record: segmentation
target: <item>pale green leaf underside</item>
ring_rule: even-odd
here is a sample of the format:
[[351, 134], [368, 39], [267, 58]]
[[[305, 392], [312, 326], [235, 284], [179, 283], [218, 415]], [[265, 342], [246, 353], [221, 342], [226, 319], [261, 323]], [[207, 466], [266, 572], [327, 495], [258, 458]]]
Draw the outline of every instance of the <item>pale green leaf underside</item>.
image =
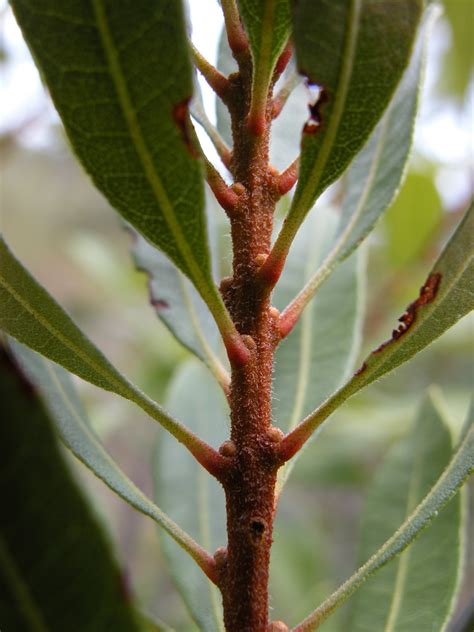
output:
[[416, 507], [399, 528], [367, 562], [333, 594], [300, 624], [294, 628], [294, 632], [312, 632], [338, 607], [345, 601], [374, 573], [407, 548], [436, 517], [445, 506], [456, 494], [466, 480], [474, 472], [474, 419], [470, 418], [469, 430], [461, 443], [453, 455], [447, 467], [426, 496]]
[[[361, 293], [364, 285], [364, 270], [362, 253], [358, 252], [344, 263], [317, 295], [306, 307], [298, 323], [287, 338], [281, 342], [276, 352], [273, 391], [273, 408], [274, 422], [286, 432], [291, 431], [301, 418], [308, 414], [338, 388], [349, 376], [353, 370], [361, 339], [362, 309]], [[275, 289], [273, 299], [275, 306], [280, 309], [286, 306], [295, 288], [303, 285], [325, 255], [328, 245], [332, 243], [337, 222], [337, 215], [327, 208], [307, 218], [292, 246], [282, 277]], [[279, 471], [279, 480], [282, 485], [295, 461], [295, 459]]]
[[253, 87], [253, 94], [257, 93], [261, 98], [265, 98], [275, 64], [289, 36], [291, 24], [289, 0], [237, 0], [242, 20], [249, 39], [254, 66]]
[[181, 3], [175, 0], [128, 0], [117, 2], [102, 0], [71, 0], [59, 4], [53, 0], [13, 0], [12, 5], [23, 33], [41, 70], [75, 151], [87, 171], [112, 205], [149, 240], [163, 250], [193, 281], [202, 295], [208, 298], [214, 293], [210, 270], [205, 224], [203, 181], [200, 164], [185, 145], [182, 131], [176, 121], [193, 92], [191, 69]]
[[95, 346], [80, 330], [55, 300], [34, 279], [14, 256], [0, 236], [0, 327], [9, 335], [83, 379], [105, 390], [113, 392], [135, 403], [172, 433], [179, 438], [186, 432], [182, 426], [118, 372]]
[[303, 133], [302, 150], [298, 184], [288, 217], [275, 247], [276, 251], [285, 250], [305, 216], [323, 190], [339, 176], [358, 152], [383, 113], [409, 60], [418, 22], [421, 14], [422, 2], [418, 0], [322, 0], [316, 6], [313, 0], [298, 0], [293, 9], [294, 40], [299, 70], [310, 82], [325, 87], [329, 101], [321, 106], [322, 122], [318, 133]]
[[407, 312], [400, 318], [407, 321], [405, 325], [399, 325], [403, 332], [394, 333], [393, 337], [369, 355], [360, 368], [348, 382], [314, 412], [305, 419], [297, 431], [317, 428], [336, 409], [346, 400], [360, 390], [406, 362], [440, 336], [460, 319], [474, 309], [474, 204], [469, 209], [434, 266], [428, 278], [420, 297], [407, 308]]
[[212, 372], [219, 378], [223, 377], [226, 372], [217, 355], [220, 341], [218, 329], [207, 307], [193, 286], [175, 266], [160, 252], [136, 232], [133, 236], [132, 254], [137, 268], [149, 275], [148, 286], [151, 304], [157, 315], [178, 340], [182, 344], [208, 365]]
[[157, 506], [148, 498], [141, 491], [125, 474], [107, 452], [90, 426], [84, 409], [68, 373], [61, 367], [17, 342], [10, 341], [10, 347], [21, 368], [37, 390], [63, 442], [81, 462], [85, 465], [114, 492], [137, 510], [153, 519], [162, 528], [190, 555], [199, 547], [190, 536], [186, 533]]
[[[462, 497], [458, 494], [407, 551], [378, 572], [376, 577], [369, 579], [356, 595], [348, 632], [362, 632], [369, 629], [384, 632], [442, 632], [448, 619], [459, 583], [462, 560]], [[383, 464], [370, 491], [364, 513], [359, 558], [362, 562], [370, 557], [411, 513], [429, 491], [448, 464], [452, 453], [452, 441], [450, 431], [434, 392], [422, 405], [412, 432], [390, 452]]]
[[[222, 489], [188, 454], [178, 448], [172, 439], [163, 435], [158, 440], [155, 465], [156, 498], [162, 507], [208, 550], [213, 551], [226, 543], [225, 517], [224, 511], [225, 501]], [[227, 437], [228, 418], [227, 407], [224, 396], [203, 366], [191, 361], [181, 368], [173, 380], [166, 403], [167, 407], [182, 418], [196, 434], [212, 445], [220, 445]], [[223, 632], [222, 614], [220, 600], [216, 587], [206, 580], [185, 554], [167, 538], [163, 538], [163, 547], [175, 582], [196, 625], [205, 632]]]

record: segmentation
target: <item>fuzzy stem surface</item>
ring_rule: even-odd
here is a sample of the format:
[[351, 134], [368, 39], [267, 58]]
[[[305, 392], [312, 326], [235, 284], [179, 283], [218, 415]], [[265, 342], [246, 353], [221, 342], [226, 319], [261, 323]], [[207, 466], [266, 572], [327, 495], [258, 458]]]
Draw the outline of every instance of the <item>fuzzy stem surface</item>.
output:
[[246, 122], [250, 106], [252, 79], [251, 68], [241, 64], [240, 73], [229, 77], [231, 97], [228, 101], [232, 122], [234, 145], [230, 168], [235, 182], [240, 186], [241, 192], [230, 216], [233, 247], [233, 276], [223, 285], [223, 297], [232, 319], [250, 354], [246, 364], [233, 363], [230, 398], [231, 410], [231, 439], [235, 452], [223, 483], [226, 497], [228, 545], [225, 557], [219, 565], [219, 584], [223, 597], [224, 619], [227, 632], [266, 632], [268, 627], [268, 587], [270, 552], [272, 537], [276, 476], [279, 465], [278, 439], [271, 426], [271, 384], [273, 357], [278, 325], [271, 308], [269, 295], [257, 275], [261, 259], [270, 251], [273, 216], [278, 196], [274, 172], [269, 166], [269, 125], [271, 118], [271, 98], [267, 99], [265, 132], [258, 137], [249, 130]]

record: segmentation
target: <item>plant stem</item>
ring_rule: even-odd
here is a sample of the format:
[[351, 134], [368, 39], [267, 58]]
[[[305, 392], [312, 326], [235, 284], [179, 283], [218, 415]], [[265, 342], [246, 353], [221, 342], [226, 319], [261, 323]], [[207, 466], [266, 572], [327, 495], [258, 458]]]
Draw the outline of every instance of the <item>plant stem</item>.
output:
[[[273, 216], [277, 197], [274, 174], [268, 163], [269, 133], [256, 136], [249, 131], [246, 121], [250, 105], [251, 69], [241, 64], [241, 73], [231, 76], [231, 97], [228, 102], [232, 120], [234, 147], [231, 165], [232, 174], [242, 191], [230, 217], [233, 246], [233, 277], [223, 285], [224, 300], [238, 331], [250, 352], [250, 359], [243, 365], [232, 365], [231, 400], [231, 440], [235, 449], [232, 464], [222, 481], [226, 495], [228, 543], [227, 552], [218, 565], [219, 583], [223, 597], [224, 619], [227, 632], [265, 632], [268, 626], [268, 580], [274, 509], [274, 494], [278, 464], [278, 440], [271, 428], [271, 381], [277, 322], [272, 314], [268, 293], [258, 280], [259, 257], [268, 253], [270, 248]], [[268, 98], [265, 114], [267, 123], [271, 120], [271, 103]]]

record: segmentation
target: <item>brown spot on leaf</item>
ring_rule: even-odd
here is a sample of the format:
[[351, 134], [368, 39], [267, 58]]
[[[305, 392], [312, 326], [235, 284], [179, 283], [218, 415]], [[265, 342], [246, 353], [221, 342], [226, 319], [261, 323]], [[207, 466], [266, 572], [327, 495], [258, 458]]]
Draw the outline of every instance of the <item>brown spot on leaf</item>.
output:
[[402, 337], [410, 328], [416, 320], [418, 313], [420, 309], [434, 300], [437, 294], [441, 280], [441, 273], [432, 273], [428, 278], [424, 285], [420, 288], [419, 297], [409, 305], [404, 313], [399, 319], [399, 324], [398, 328], [393, 330], [391, 339], [383, 343], [371, 353], [376, 354], [382, 351], [388, 345]]
[[150, 301], [151, 305], [158, 311], [169, 308], [169, 304], [166, 300], [162, 299], [158, 299], [152, 298]]
[[355, 373], [356, 376], [362, 374], [367, 368], [367, 364], [365, 361], [362, 365]]
[[182, 139], [188, 151], [193, 157], [197, 157], [197, 152], [191, 140], [190, 130], [189, 105], [191, 98], [190, 96], [176, 104], [173, 108], [172, 113], [173, 119], [181, 133]]

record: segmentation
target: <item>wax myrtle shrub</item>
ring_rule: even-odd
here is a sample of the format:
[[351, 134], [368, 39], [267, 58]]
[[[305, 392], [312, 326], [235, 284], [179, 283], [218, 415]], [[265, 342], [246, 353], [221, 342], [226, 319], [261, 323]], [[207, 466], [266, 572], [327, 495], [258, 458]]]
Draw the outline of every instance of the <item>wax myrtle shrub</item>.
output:
[[[152, 306], [176, 338], [197, 357], [174, 378], [164, 408], [146, 395], [115, 368], [0, 240], [0, 319], [4, 335], [1, 359], [2, 459], [0, 484], [6, 512], [0, 528], [0, 629], [5, 630], [167, 630], [167, 626], [144, 617], [130, 595], [107, 542], [66, 467], [55, 436], [118, 495], [159, 525], [172, 576], [197, 629], [239, 631], [292, 630], [303, 632], [329, 625], [336, 610], [350, 598], [341, 630], [430, 631], [447, 629], [460, 579], [465, 511], [459, 490], [474, 468], [473, 412], [453, 439], [437, 394], [429, 391], [408, 434], [386, 456], [368, 495], [362, 523], [358, 570], [298, 624], [290, 611], [284, 621], [271, 621], [268, 584], [274, 518], [287, 480], [301, 450], [323, 430], [333, 412], [362, 389], [411, 359], [472, 309], [474, 214], [470, 206], [389, 337], [363, 359], [359, 357], [364, 298], [365, 240], [400, 188], [411, 144], [426, 42], [435, 10], [416, 0], [221, 0], [226, 29], [221, 41], [218, 71], [189, 43], [184, 10], [178, 0], [64, 0], [13, 0], [12, 7], [80, 162], [127, 224], [136, 266], [148, 274]], [[133, 402], [161, 426], [154, 469], [157, 504], [141, 492], [106, 451], [90, 425], [69, 373]], [[208, 119], [193, 72], [193, 65], [217, 94], [217, 129]], [[223, 165], [218, 167], [205, 155], [195, 130], [197, 124], [207, 132]], [[222, 253], [222, 217], [229, 222], [232, 253]], [[339, 179], [336, 203], [329, 204], [319, 197]], [[288, 155], [287, 138], [300, 144], [299, 156]], [[212, 210], [217, 200], [221, 218]]]

